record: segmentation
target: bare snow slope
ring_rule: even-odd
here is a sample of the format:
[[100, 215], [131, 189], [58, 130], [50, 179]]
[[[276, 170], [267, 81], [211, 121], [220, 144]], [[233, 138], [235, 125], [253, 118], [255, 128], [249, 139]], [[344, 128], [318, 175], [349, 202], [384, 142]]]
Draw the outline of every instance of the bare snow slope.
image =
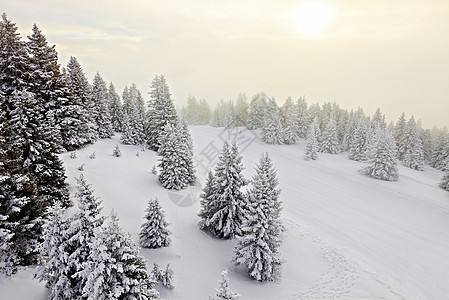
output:
[[[147, 258], [150, 271], [154, 261], [163, 266], [170, 261], [175, 273], [175, 289], [170, 292], [158, 286], [164, 299], [206, 299], [213, 294], [222, 270], [229, 269], [231, 288], [241, 294], [242, 299], [449, 299], [449, 193], [437, 186], [443, 173], [427, 167], [423, 173], [400, 166], [400, 178], [398, 182], [383, 182], [366, 177], [356, 172], [365, 164], [347, 160], [346, 154], [334, 155], [320, 154], [318, 161], [304, 161], [303, 156], [305, 144], [302, 140], [296, 145], [266, 145], [255, 137], [255, 133], [241, 129], [236, 131], [204, 126], [191, 127], [198, 164], [197, 169], [200, 184], [204, 183], [208, 164], [225, 139], [236, 139], [242, 152], [246, 178], [250, 179], [261, 152], [268, 152], [278, 170], [284, 208], [283, 215], [287, 230], [283, 235], [283, 244], [280, 250], [284, 260], [283, 277], [277, 282], [260, 283], [250, 280], [242, 270], [234, 268], [231, 262], [236, 241], [217, 240], [197, 228], [199, 206], [198, 197], [199, 190], [194, 188], [178, 193], [172, 193], [162, 188], [150, 170], [157, 162], [157, 154], [148, 150], [143, 152], [140, 147], [120, 145], [122, 158], [112, 157], [112, 151], [119, 138], [102, 140], [79, 151], [77, 159], [69, 159], [69, 153], [62, 154], [73, 193], [75, 179], [81, 173], [76, 169], [84, 162], [84, 175], [95, 190], [95, 194], [103, 200], [106, 216], [112, 208], [118, 212], [121, 226], [131, 233], [136, 242], [148, 199], [157, 196], [166, 211], [172, 234], [172, 244], [166, 248], [153, 250], [143, 249], [142, 254]], [[12, 280], [0, 276], [0, 293], [11, 299], [46, 299], [43, 285], [31, 280], [33, 269], [28, 269]], [[96, 159], [88, 159], [92, 151], [96, 151]]]

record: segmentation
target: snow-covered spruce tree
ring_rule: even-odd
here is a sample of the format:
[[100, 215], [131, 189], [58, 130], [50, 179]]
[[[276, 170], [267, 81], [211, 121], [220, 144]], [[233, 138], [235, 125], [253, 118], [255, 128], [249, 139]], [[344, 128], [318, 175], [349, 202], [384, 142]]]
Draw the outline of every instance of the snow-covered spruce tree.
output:
[[44, 119], [43, 121], [47, 130], [52, 130], [51, 134], [52, 138], [50, 142], [58, 151], [62, 149], [62, 141], [60, 129], [60, 120], [59, 116], [64, 104], [64, 93], [60, 78], [61, 74], [58, 62], [58, 56], [54, 46], [49, 46], [45, 37], [35, 24], [32, 29], [33, 34], [27, 38], [30, 40], [26, 43], [29, 54], [31, 73], [28, 81], [33, 83], [26, 90], [33, 93], [38, 104], [40, 112]]
[[226, 270], [221, 273], [222, 278], [218, 282], [220, 287], [216, 288], [216, 293], [214, 297], [210, 297], [210, 300], [236, 300], [240, 298], [240, 295], [234, 291], [229, 288], [229, 284], [228, 271]]
[[247, 123], [246, 125], [248, 129], [252, 130], [260, 128], [263, 126], [263, 123], [265, 111], [266, 104], [267, 106], [268, 97], [265, 93], [261, 92], [261, 93], [256, 94], [252, 99], [249, 105], [248, 112]]
[[[243, 170], [242, 159], [239, 153], [237, 145], [233, 142], [232, 149], [225, 140], [222, 151], [218, 158], [217, 166], [215, 168], [215, 175], [213, 180], [209, 179], [202, 196], [202, 209], [199, 214], [202, 219], [199, 224], [200, 228], [210, 232], [220, 238], [229, 239], [241, 234], [241, 227], [246, 214], [245, 208], [246, 204], [246, 200], [244, 195], [240, 189], [248, 183], [241, 174]], [[210, 191], [205, 189], [210, 187]]]
[[125, 111], [123, 119], [122, 132], [121, 139], [122, 143], [132, 145], [139, 145], [144, 143], [145, 138], [145, 134], [143, 121], [137, 108], [132, 103], [127, 112]]
[[145, 261], [139, 254], [138, 248], [132, 241], [130, 235], [122, 230], [118, 223], [119, 220], [117, 214], [112, 211], [109, 224], [103, 228], [98, 228], [94, 231], [96, 236], [93, 241], [92, 250], [88, 258], [88, 263], [84, 264], [84, 271], [87, 277], [87, 281], [83, 289], [85, 299], [90, 299], [94, 300], [101, 299], [140, 299], [144, 300], [155, 299], [159, 299], [159, 294], [154, 288], [155, 282], [153, 278], [147, 273]]
[[335, 154], [339, 153], [339, 147], [340, 147], [337, 135], [337, 130], [335, 117], [333, 113], [332, 112], [327, 123], [321, 135], [319, 152], [326, 153]]
[[256, 173], [253, 177], [252, 182], [253, 186], [248, 194], [248, 203], [249, 211], [242, 227], [243, 237], [239, 239], [235, 251], [234, 261], [236, 265], [243, 265], [247, 270], [250, 277], [259, 281], [269, 281], [274, 280], [280, 276], [280, 269], [282, 262], [279, 255], [279, 249], [281, 242], [279, 236], [284, 229], [280, 218], [281, 208], [281, 204], [278, 199], [280, 192], [277, 188], [278, 182], [276, 171], [273, 166], [268, 154], [263, 154], [256, 169]]
[[354, 135], [357, 128], [358, 123], [357, 122], [353, 111], [352, 109], [346, 120], [342, 143], [341, 144], [341, 151], [347, 151], [351, 149], [352, 144]]
[[404, 136], [402, 140], [401, 149], [403, 156], [402, 162], [404, 166], [417, 170], [422, 171], [424, 163], [424, 159], [421, 140], [418, 135], [416, 124], [413, 115], [408, 122], [405, 129]]
[[108, 93], [107, 96], [109, 104], [109, 114], [111, 118], [111, 125], [113, 130], [117, 132], [121, 132], [122, 130], [123, 115], [122, 106], [121, 102], [120, 97], [116, 91], [116, 89], [112, 82], [111, 82], [108, 89]]
[[71, 57], [67, 66], [68, 77], [68, 86], [75, 103], [81, 106], [81, 111], [78, 112], [81, 118], [80, 119], [83, 125], [78, 129], [82, 130], [82, 138], [90, 142], [95, 142], [98, 137], [97, 125], [95, 119], [95, 106], [92, 100], [90, 88], [88, 81], [81, 66], [75, 57]]
[[380, 107], [379, 109], [378, 107], [376, 111], [374, 114], [371, 119], [373, 127], [375, 127], [375, 125], [379, 125], [380, 130], [384, 130], [388, 127], [387, 126], [385, 119], [385, 115], [381, 113]]
[[167, 228], [169, 224], [165, 221], [165, 213], [162, 208], [157, 198], [149, 200], [147, 210], [146, 208], [145, 223], [141, 225], [140, 240], [140, 246], [147, 248], [152, 248], [167, 247], [170, 243], [170, 232]]
[[432, 161], [432, 158], [434, 150], [434, 138], [431, 133], [432, 132], [428, 129], [424, 130], [425, 129], [421, 129], [420, 131], [419, 129], [419, 136], [422, 144], [423, 150], [423, 155], [425, 163], [430, 165]]
[[284, 140], [283, 142], [286, 144], [294, 144], [298, 141], [299, 137], [298, 135], [299, 129], [298, 119], [297, 114], [298, 116], [297, 110], [295, 105], [292, 101], [290, 96], [285, 102], [282, 109], [283, 113], [282, 122], [283, 126]]
[[61, 299], [60, 295], [62, 292], [59, 285], [63, 281], [68, 282], [69, 278], [64, 278], [65, 274], [61, 272], [65, 267], [65, 258], [61, 246], [65, 240], [65, 233], [69, 226], [68, 221], [63, 218], [63, 210], [61, 204], [58, 202], [51, 207], [49, 207], [42, 229], [42, 241], [39, 246], [40, 258], [39, 264], [37, 268], [36, 276], [39, 281], [46, 281], [45, 287], [46, 286], [50, 293], [48, 299]]
[[178, 121], [176, 112], [165, 77], [161, 75], [154, 78], [151, 85], [150, 98], [148, 106], [147, 116], [146, 118], [147, 128], [146, 132], [147, 142], [151, 150], [158, 150], [160, 146], [160, 136], [162, 135], [165, 125], [169, 124], [173, 127], [175, 127]]
[[431, 166], [439, 170], [444, 171], [444, 169], [449, 161], [449, 138], [448, 134], [444, 133], [440, 133], [436, 139], [434, 151], [432, 157], [432, 159]]
[[449, 191], [449, 163], [448, 163], [444, 172], [444, 174], [442, 178], [440, 183], [440, 187], [441, 187], [446, 190]]
[[397, 122], [393, 130], [393, 136], [396, 144], [397, 154], [397, 158], [401, 161], [402, 161], [405, 153], [405, 149], [403, 147], [405, 135], [407, 124], [405, 116], [405, 113], [403, 112]]
[[71, 204], [67, 187], [65, 180], [65, 173], [62, 162], [56, 154], [56, 145], [52, 141], [52, 134], [54, 131], [47, 127], [38, 108], [38, 104], [32, 93], [26, 92], [16, 92], [13, 97], [14, 103], [14, 109], [10, 111], [11, 125], [16, 128], [15, 134], [23, 140], [22, 150], [16, 149], [21, 155], [21, 159], [23, 166], [27, 166], [37, 179], [37, 191], [40, 203], [36, 203], [36, 212], [44, 213], [47, 207], [51, 206], [56, 200], [61, 201], [64, 206], [70, 206]]
[[93, 245], [96, 238], [95, 231], [103, 225], [104, 217], [99, 216], [102, 209], [100, 200], [94, 197], [92, 188], [86, 181], [82, 173], [77, 181], [77, 188], [76, 197], [78, 201], [79, 212], [74, 215], [70, 221], [71, 225], [66, 232], [66, 238], [61, 246], [65, 259], [65, 264], [60, 274], [65, 278], [69, 278], [69, 282], [62, 282], [57, 285], [64, 297], [61, 296], [61, 299], [83, 299], [83, 290], [86, 284], [88, 278], [86, 272], [82, 272], [85, 268], [85, 264], [93, 250]]
[[360, 170], [361, 173], [373, 178], [381, 180], [392, 181], [398, 180], [399, 175], [397, 166], [396, 157], [396, 146], [392, 136], [389, 132], [383, 131], [379, 136], [377, 140], [376, 145], [373, 149], [373, 156], [368, 167], [366, 167]]
[[236, 125], [236, 117], [234, 105], [232, 101], [227, 101], [225, 106], [224, 123], [225, 128], [229, 129], [230, 128], [234, 128]]
[[308, 111], [307, 104], [305, 97], [301, 97], [297, 99], [296, 106], [298, 125], [298, 136], [302, 138], [306, 138], [309, 128], [310, 123], [314, 119], [311, 119]]
[[318, 137], [315, 130], [318, 125], [317, 126], [318, 121], [316, 118], [315, 121], [311, 123], [309, 127], [309, 131], [307, 135], [307, 141], [306, 148], [304, 154], [304, 158], [308, 160], [316, 160], [318, 157], [318, 153], [317, 155], [319, 145], [318, 142]]
[[184, 146], [184, 151], [183, 155], [186, 167], [187, 172], [186, 176], [189, 185], [194, 185], [196, 182], [195, 168], [193, 147], [193, 143], [192, 139], [187, 122], [185, 120], [181, 119], [179, 123], [180, 135], [180, 139], [181, 139], [180, 143]]
[[85, 111], [79, 98], [73, 95], [69, 87], [69, 76], [63, 67], [59, 80], [61, 86], [62, 96], [58, 98], [61, 102], [62, 109], [58, 112], [57, 120], [59, 125], [63, 148], [69, 151], [77, 149], [89, 142], [89, 129], [86, 122]]
[[30, 84], [28, 80], [31, 75], [31, 71], [30, 64], [26, 46], [17, 32], [16, 24], [7, 19], [6, 13], [3, 13], [0, 22], [0, 85], [2, 94], [3, 94], [5, 105], [6, 118], [9, 119], [8, 112], [13, 109], [11, 106], [13, 102], [12, 99], [14, 92], [26, 89]]
[[98, 72], [97, 72], [93, 80], [92, 93], [91, 97], [95, 107], [94, 117], [96, 124], [97, 130], [97, 134], [99, 138], [109, 138], [113, 135], [112, 128], [108, 99], [108, 90], [106, 84]]
[[283, 130], [281, 122], [281, 115], [280, 110], [274, 98], [271, 98], [268, 102], [266, 106], [264, 115], [263, 119], [262, 132], [262, 139], [265, 143], [270, 144], [282, 144], [284, 139], [283, 136]]
[[194, 167], [192, 146], [190, 136], [187, 129], [180, 121], [174, 128], [168, 123], [164, 128], [164, 132], [160, 137], [158, 154], [159, 158], [159, 167], [161, 171], [158, 178], [161, 184], [166, 188], [179, 190], [195, 183], [196, 179]]
[[348, 153], [348, 158], [352, 160], [359, 161], [365, 161], [368, 159], [366, 155], [368, 147], [367, 142], [367, 126], [364, 120], [357, 120], [358, 124], [352, 138], [352, 142], [349, 154]]

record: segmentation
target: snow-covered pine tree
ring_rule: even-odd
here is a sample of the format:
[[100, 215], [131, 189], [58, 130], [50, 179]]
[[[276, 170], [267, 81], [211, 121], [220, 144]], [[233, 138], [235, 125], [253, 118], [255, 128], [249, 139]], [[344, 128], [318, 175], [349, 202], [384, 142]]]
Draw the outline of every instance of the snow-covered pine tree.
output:
[[153, 268], [151, 272], [152, 277], [157, 281], [160, 281], [162, 277], [162, 271], [157, 263], [154, 263], [153, 266]]
[[444, 171], [444, 169], [449, 161], [449, 137], [447, 133], [443, 133], [441, 132], [437, 137], [436, 139], [434, 151], [432, 157], [432, 159], [431, 166], [439, 170]]
[[70, 224], [63, 217], [64, 212], [60, 203], [56, 202], [53, 206], [49, 207], [47, 213], [42, 229], [42, 241], [39, 246], [40, 259], [36, 274], [39, 281], [46, 281], [45, 287], [50, 291], [49, 299], [60, 299], [60, 292], [58, 284], [64, 281], [66, 282], [70, 279], [64, 278], [64, 274], [60, 271], [65, 268], [65, 258], [61, 246], [65, 240], [65, 233]]
[[285, 102], [282, 109], [283, 113], [282, 122], [283, 125], [284, 141], [282, 141], [286, 144], [295, 144], [299, 138], [298, 134], [299, 130], [298, 115], [297, 110], [295, 105], [289, 96]]
[[204, 187], [200, 196], [200, 201], [201, 209], [198, 215], [201, 219], [198, 225], [200, 229], [207, 229], [208, 220], [218, 211], [219, 205], [216, 196], [217, 196], [214, 192], [214, 185], [215, 187], [214, 178], [215, 178], [213, 172], [209, 170]]
[[241, 227], [246, 214], [245, 207], [246, 200], [241, 188], [248, 183], [243, 177], [242, 172], [243, 171], [242, 158], [238, 152], [238, 148], [235, 141], [231, 148], [226, 140], [225, 141], [215, 169], [215, 176], [213, 180], [208, 180], [206, 187], [211, 184], [210, 197], [203, 189], [202, 202], [203, 206], [199, 215], [203, 219], [200, 223], [200, 228], [210, 232], [220, 238], [229, 239], [241, 234]]
[[305, 159], [310, 160], [315, 160], [319, 157], [318, 156], [317, 154], [319, 145], [318, 142], [318, 137], [315, 130], [318, 125], [318, 121], [316, 117], [314, 121], [314, 123], [313, 121], [309, 127], [309, 131], [307, 135], [307, 141], [306, 148], [304, 154]]
[[234, 105], [232, 101], [227, 101], [225, 104], [224, 124], [225, 128], [229, 129], [230, 128], [234, 128], [236, 125], [236, 117]]
[[177, 115], [165, 77], [163, 75], [157, 76], [153, 80], [151, 86], [150, 97], [151, 97], [149, 102], [146, 120], [147, 126], [146, 136], [150, 149], [157, 151], [160, 146], [160, 137], [163, 133], [166, 124], [170, 124], [170, 126], [175, 127], [178, 122]]
[[263, 125], [265, 110], [266, 104], [267, 106], [268, 97], [264, 92], [260, 92], [254, 96], [253, 97], [249, 105], [248, 112], [247, 123], [246, 125], [248, 129], [252, 130], [257, 129], [262, 127]]
[[403, 160], [405, 152], [405, 149], [403, 148], [405, 135], [407, 124], [405, 116], [405, 113], [403, 112], [397, 122], [393, 130], [393, 136], [396, 144], [397, 154], [397, 158], [401, 161]]
[[182, 143], [181, 130], [180, 125], [173, 127], [169, 122], [164, 127], [164, 132], [160, 135], [158, 152], [159, 160], [159, 167], [161, 171], [158, 178], [163, 187], [170, 189], [180, 190], [186, 188], [189, 183], [190, 178], [188, 178], [189, 173], [187, 169], [186, 152], [186, 147]]
[[319, 152], [326, 153], [335, 154], [339, 153], [339, 147], [340, 147], [337, 135], [337, 130], [335, 116], [332, 112], [329, 117], [328, 121], [321, 135]]
[[159, 294], [154, 288], [155, 282], [153, 278], [147, 273], [145, 260], [139, 255], [139, 251], [137, 247], [132, 241], [130, 235], [122, 230], [118, 223], [119, 219], [116, 213], [112, 211], [109, 223], [103, 229], [97, 228], [95, 231], [97, 237], [93, 240], [92, 251], [88, 259], [89, 263], [84, 264], [87, 281], [83, 289], [85, 299], [140, 299], [144, 300], [155, 299], [159, 299]]
[[113, 135], [112, 128], [110, 112], [108, 104], [108, 90], [106, 84], [98, 72], [97, 72], [93, 80], [92, 93], [91, 95], [94, 106], [95, 106], [94, 117], [96, 124], [97, 130], [97, 134], [99, 138], [109, 138]]
[[247, 270], [250, 277], [259, 281], [269, 281], [274, 280], [279, 277], [282, 261], [279, 255], [279, 249], [281, 241], [279, 236], [284, 229], [280, 219], [281, 205], [278, 198], [281, 190], [277, 189], [278, 182], [277, 175], [270, 158], [267, 153], [262, 155], [256, 168], [256, 173], [253, 177], [252, 182], [252, 187], [248, 194], [248, 204], [249, 210], [248, 215], [244, 222], [242, 227], [243, 237], [239, 239], [235, 251], [235, 256], [234, 261], [236, 265], [243, 265]]
[[423, 155], [425, 163], [430, 165], [432, 161], [432, 159], [434, 148], [434, 138], [431, 133], [432, 132], [428, 129], [424, 130], [425, 129], [421, 129], [419, 132], [419, 136], [423, 147]]
[[179, 123], [180, 135], [180, 144], [183, 145], [184, 150], [183, 151], [183, 159], [184, 159], [187, 172], [186, 176], [189, 185], [194, 185], [196, 182], [195, 168], [193, 143], [192, 139], [187, 122], [185, 120], [181, 119]]
[[283, 130], [281, 122], [281, 113], [279, 108], [274, 98], [271, 98], [266, 105], [263, 119], [262, 132], [262, 139], [265, 143], [270, 144], [282, 144], [284, 139], [283, 136]]
[[78, 201], [79, 212], [74, 215], [70, 221], [71, 225], [66, 232], [66, 238], [60, 248], [64, 251], [65, 263], [64, 267], [61, 271], [61, 275], [65, 278], [69, 278], [69, 282], [64, 282], [57, 286], [61, 288], [65, 296], [63, 299], [83, 299], [83, 290], [86, 284], [88, 278], [86, 272], [83, 272], [85, 266], [84, 262], [88, 261], [88, 258], [92, 251], [93, 244], [96, 238], [95, 231], [103, 225], [104, 217], [99, 216], [102, 209], [100, 200], [93, 195], [93, 189], [87, 183], [82, 173], [77, 181], [77, 188], [76, 197]]
[[44, 126], [47, 130], [51, 130], [51, 140], [49, 141], [56, 150], [62, 150], [62, 139], [60, 129], [60, 118], [61, 110], [64, 104], [64, 88], [61, 84], [60, 75], [61, 77], [60, 67], [58, 63], [58, 56], [54, 46], [49, 46], [45, 37], [34, 23], [32, 30], [33, 34], [27, 38], [30, 40], [26, 43], [30, 58], [29, 66], [31, 70], [29, 81], [31, 83], [26, 91], [33, 93], [38, 105], [40, 112], [43, 117]]
[[374, 127], [379, 124], [379, 128], [382, 130], [386, 130], [387, 126], [385, 119], [385, 115], [381, 113], [380, 107], [379, 109], [378, 107], [376, 111], [374, 114], [371, 119], [372, 125]]
[[71, 57], [67, 66], [68, 76], [68, 85], [73, 98], [74, 98], [76, 103], [82, 106], [82, 111], [78, 112], [81, 116], [81, 120], [83, 124], [81, 128], [83, 131], [81, 136], [89, 142], [95, 142], [98, 137], [97, 125], [95, 119], [95, 112], [96, 108], [92, 99], [89, 83], [80, 64], [75, 57]]
[[216, 293], [214, 297], [210, 297], [210, 300], [236, 300], [240, 298], [240, 295], [234, 291], [229, 288], [229, 284], [228, 271], [226, 270], [221, 273], [222, 278], [218, 282], [220, 287], [216, 288]]
[[356, 119], [358, 124], [352, 138], [352, 142], [349, 154], [348, 153], [348, 158], [352, 160], [359, 161], [365, 161], [368, 159], [366, 155], [368, 147], [367, 142], [367, 125], [365, 121], [360, 119]]
[[445, 169], [444, 174], [442, 178], [440, 183], [440, 187], [448, 191], [449, 191], [449, 163], [448, 163]]
[[298, 125], [298, 136], [302, 138], [306, 138], [309, 128], [309, 126], [313, 119], [311, 119], [308, 111], [307, 104], [305, 97], [301, 97], [297, 99], [296, 106]]
[[122, 130], [123, 115], [122, 106], [121, 102], [120, 97], [116, 91], [116, 89], [112, 82], [111, 82], [108, 89], [108, 93], [107, 96], [109, 104], [109, 112], [111, 119], [111, 125], [113, 130], [117, 132], [121, 132]]
[[412, 169], [422, 171], [424, 163], [424, 157], [422, 148], [422, 144], [417, 131], [416, 123], [413, 116], [409, 120], [406, 126], [400, 149], [403, 154], [402, 161], [403, 165]]
[[145, 137], [144, 124], [139, 112], [136, 106], [132, 102], [124, 113], [122, 125], [122, 132], [121, 139], [122, 143], [132, 145], [139, 145], [144, 143]]
[[5, 105], [6, 118], [9, 119], [9, 112], [13, 109], [12, 105], [13, 101], [12, 99], [14, 92], [23, 90], [29, 87], [30, 83], [28, 80], [31, 74], [30, 62], [25, 43], [21, 39], [16, 24], [11, 22], [4, 12], [0, 21], [0, 85], [2, 94], [3, 94]]
[[146, 208], [145, 223], [141, 225], [140, 240], [140, 246], [147, 248], [152, 248], [167, 247], [170, 243], [170, 232], [167, 228], [169, 224], [165, 221], [165, 213], [160, 204], [158, 199], [154, 198], [149, 200], [147, 210]]
[[366, 167], [360, 170], [361, 173], [373, 178], [381, 180], [392, 181], [397, 181], [399, 176], [396, 159], [396, 146], [393, 138], [389, 132], [383, 131], [378, 135], [377, 141], [373, 150], [373, 156], [368, 167]]
[[358, 122], [357, 124], [356, 119], [353, 110], [351, 110], [346, 121], [345, 128], [345, 130], [343, 138], [341, 145], [341, 151], [347, 151], [351, 149], [352, 144], [354, 135], [357, 128]]
[[70, 81], [69, 76], [63, 67], [59, 81], [61, 86], [62, 96], [58, 98], [62, 103], [62, 107], [57, 116], [62, 142], [62, 146], [67, 150], [71, 151], [79, 148], [89, 142], [89, 129], [86, 122], [86, 112], [79, 98], [72, 94], [69, 83]]

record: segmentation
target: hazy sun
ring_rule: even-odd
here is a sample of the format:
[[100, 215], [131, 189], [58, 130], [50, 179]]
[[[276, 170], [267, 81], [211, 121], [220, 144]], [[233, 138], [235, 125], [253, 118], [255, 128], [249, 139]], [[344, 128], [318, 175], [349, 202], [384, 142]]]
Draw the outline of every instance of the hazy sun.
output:
[[334, 16], [334, 9], [330, 6], [324, 3], [317, 1], [309, 1], [301, 4], [291, 11], [290, 16], [298, 25], [300, 30], [304, 33], [313, 35], [317, 35], [325, 31], [328, 26], [332, 20]]

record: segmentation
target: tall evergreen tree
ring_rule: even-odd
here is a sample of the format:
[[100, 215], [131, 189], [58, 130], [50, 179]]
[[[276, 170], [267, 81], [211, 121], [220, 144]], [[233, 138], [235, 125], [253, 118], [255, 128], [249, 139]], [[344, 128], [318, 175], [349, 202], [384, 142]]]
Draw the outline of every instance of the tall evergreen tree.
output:
[[133, 243], [129, 234], [123, 232], [118, 223], [118, 216], [112, 212], [109, 224], [104, 228], [97, 228], [95, 232], [96, 236], [92, 245], [92, 250], [88, 258], [88, 263], [84, 264], [84, 271], [87, 280], [83, 290], [85, 299], [140, 299], [144, 300], [155, 299], [159, 299], [159, 294], [154, 288], [155, 282], [147, 272], [145, 261], [139, 254], [137, 246]]
[[279, 249], [281, 242], [279, 236], [283, 230], [283, 226], [280, 219], [281, 205], [278, 199], [280, 192], [277, 188], [278, 182], [277, 175], [270, 158], [267, 154], [263, 154], [256, 169], [256, 173], [252, 180], [252, 187], [248, 194], [248, 202], [249, 212], [242, 228], [244, 235], [239, 241], [235, 249], [235, 256], [234, 261], [236, 265], [243, 265], [247, 270], [250, 277], [259, 281], [264, 281], [273, 280], [279, 277], [282, 262], [279, 256]]
[[159, 163], [158, 167], [162, 170], [161, 171], [158, 178], [163, 187], [170, 189], [180, 190], [186, 188], [189, 183], [189, 171], [187, 170], [186, 147], [182, 142], [181, 130], [180, 125], [174, 127], [169, 123], [164, 126], [164, 132], [160, 135], [159, 142], [159, 151], [158, 149]]
[[281, 115], [279, 107], [278, 107], [274, 98], [271, 98], [266, 105], [263, 119], [262, 132], [262, 139], [265, 143], [272, 144], [282, 144], [284, 139], [283, 130], [281, 122]]
[[266, 104], [267, 106], [268, 97], [265, 93], [261, 92], [261, 93], [256, 94], [252, 99], [249, 105], [248, 112], [247, 123], [246, 125], [248, 129], [252, 130], [257, 129], [262, 127], [263, 125], [265, 110]]
[[215, 182], [214, 181], [214, 176], [213, 171], [209, 170], [204, 187], [200, 196], [200, 201], [201, 209], [198, 215], [201, 219], [198, 225], [200, 229], [206, 229], [208, 225], [207, 224], [208, 220], [218, 211], [219, 207], [219, 203], [216, 198], [216, 194], [214, 191]]
[[352, 138], [352, 142], [350, 150], [350, 153], [348, 154], [348, 158], [352, 160], [359, 161], [366, 161], [368, 158], [366, 154], [367, 154], [368, 145], [367, 140], [367, 126], [365, 122], [365, 121], [358, 119], [357, 123], [358, 123], [356, 129]]
[[408, 167], [413, 169], [423, 171], [424, 159], [421, 140], [418, 135], [416, 124], [413, 115], [406, 125], [404, 136], [401, 143], [400, 150], [403, 154], [402, 162], [404, 166]]
[[309, 128], [310, 123], [314, 120], [310, 118], [310, 116], [308, 110], [308, 106], [305, 97], [301, 97], [297, 100], [296, 104], [296, 106], [298, 125], [298, 136], [302, 138], [306, 138]]
[[109, 138], [113, 135], [112, 128], [110, 113], [108, 105], [108, 90], [106, 84], [98, 72], [97, 72], [95, 76], [93, 81], [92, 92], [92, 100], [95, 107], [94, 115], [95, 123], [96, 121], [97, 134], [99, 138]]
[[87, 280], [85, 269], [85, 264], [93, 250], [93, 245], [96, 238], [95, 233], [102, 225], [105, 219], [99, 215], [102, 209], [100, 200], [93, 195], [93, 189], [87, 183], [82, 173], [77, 181], [78, 183], [76, 197], [78, 201], [79, 212], [72, 217], [71, 221], [71, 225], [66, 232], [66, 239], [61, 246], [62, 251], [64, 251], [65, 261], [65, 266], [61, 273], [62, 276], [70, 281], [61, 283], [64, 299], [83, 299], [84, 290]]
[[169, 224], [165, 220], [165, 213], [162, 208], [157, 197], [149, 200], [145, 216], [146, 222], [141, 226], [140, 239], [140, 246], [147, 248], [154, 248], [165, 247], [169, 245], [171, 240], [169, 236], [170, 232], [167, 228]]
[[33, 33], [31, 36], [28, 36], [27, 48], [29, 53], [29, 66], [31, 70], [28, 91], [33, 93], [38, 104], [40, 112], [44, 119], [44, 125], [51, 133], [52, 138], [50, 142], [59, 151], [62, 146], [62, 139], [60, 129], [60, 121], [59, 117], [64, 104], [64, 87], [61, 83], [61, 78], [60, 67], [58, 63], [58, 56], [54, 46], [49, 46], [45, 37], [35, 23], [32, 29]]
[[283, 122], [284, 144], [295, 144], [299, 138], [298, 134], [299, 130], [298, 115], [297, 110], [295, 105], [292, 101], [290, 97], [284, 102], [283, 108], [283, 116], [282, 120]]
[[389, 132], [383, 132], [379, 137], [374, 148], [373, 156], [368, 167], [362, 169], [360, 172], [370, 177], [377, 179], [389, 181], [394, 181], [398, 180], [399, 175], [396, 160], [396, 146], [394, 141], [392, 137]]
[[431, 166], [439, 170], [443, 171], [449, 161], [449, 137], [448, 135], [444, 133], [440, 133], [436, 139], [434, 151], [432, 157], [432, 159]]
[[234, 291], [229, 288], [229, 284], [228, 271], [226, 270], [221, 273], [222, 278], [218, 281], [219, 285], [220, 286], [216, 289], [216, 293], [214, 297], [210, 297], [210, 300], [236, 300], [240, 298], [240, 295]]
[[68, 84], [71, 93], [76, 103], [82, 106], [82, 111], [78, 112], [82, 116], [81, 120], [84, 125], [79, 129], [83, 130], [81, 136], [89, 142], [95, 142], [98, 138], [98, 126], [95, 119], [96, 108], [92, 99], [91, 94], [90, 86], [88, 81], [81, 66], [75, 57], [71, 57], [67, 65], [68, 77]]
[[202, 204], [204, 204], [200, 213], [201, 220], [200, 225], [201, 229], [208, 231], [220, 238], [229, 239], [241, 234], [241, 227], [246, 214], [245, 209], [245, 204], [246, 200], [241, 189], [247, 183], [242, 174], [243, 169], [242, 158], [239, 153], [237, 145], [234, 142], [231, 148], [227, 142], [225, 142], [221, 153], [218, 158], [218, 162], [215, 171], [215, 179], [207, 184], [212, 184], [211, 191], [212, 195], [206, 198], [202, 196]]
[[339, 143], [337, 135], [337, 129], [336, 124], [335, 117], [333, 113], [332, 112], [327, 123], [321, 135], [320, 144], [320, 149], [319, 151], [324, 153], [337, 154], [339, 151]]
[[148, 105], [147, 120], [147, 142], [151, 150], [158, 150], [160, 146], [160, 137], [166, 124], [170, 124], [174, 128], [178, 121], [176, 112], [166, 80], [164, 76], [161, 75], [154, 78], [151, 85], [150, 97], [151, 97]]
[[397, 153], [397, 158], [401, 161], [403, 160], [405, 153], [405, 149], [403, 148], [405, 136], [406, 126], [407, 128], [407, 122], [405, 117], [405, 113], [403, 112], [397, 122], [393, 130], [393, 136], [396, 143]]
[[111, 81], [108, 90], [109, 112], [109, 113], [111, 117], [111, 125], [113, 130], [117, 132], [121, 132], [122, 131], [123, 121], [123, 117], [122, 104], [120, 98], [120, 97], [117, 93], [115, 87]]
[[61, 204], [58, 202], [49, 208], [43, 227], [42, 241], [39, 247], [40, 257], [39, 265], [37, 269], [36, 277], [41, 281], [46, 281], [45, 287], [50, 291], [49, 299], [60, 299], [60, 295], [62, 292], [58, 284], [63, 281], [68, 281], [61, 272], [65, 267], [64, 253], [61, 247], [65, 239], [65, 233], [70, 225], [63, 217], [63, 210]]
[[189, 185], [194, 185], [196, 182], [195, 168], [193, 143], [192, 139], [187, 122], [185, 120], [181, 119], [179, 123], [180, 135], [180, 144], [183, 145], [183, 156], [185, 163], [187, 172], [186, 176]]
[[248, 115], [249, 103], [248, 105], [246, 94], [244, 93], [239, 93], [238, 97], [236, 102], [235, 109], [236, 126], [246, 126]]

